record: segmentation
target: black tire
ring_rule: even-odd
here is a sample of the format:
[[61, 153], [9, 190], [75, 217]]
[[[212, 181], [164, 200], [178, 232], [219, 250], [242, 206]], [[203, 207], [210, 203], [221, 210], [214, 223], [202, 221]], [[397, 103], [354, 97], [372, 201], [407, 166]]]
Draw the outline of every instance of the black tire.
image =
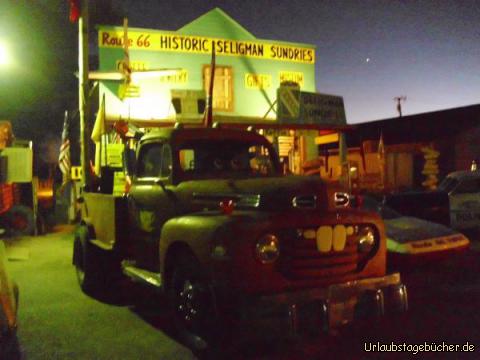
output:
[[74, 237], [73, 262], [75, 266], [77, 280], [82, 290], [87, 294], [91, 295], [100, 290], [103, 283], [102, 275], [100, 265], [100, 258], [97, 250], [89, 241], [89, 236], [87, 226], [81, 225], [76, 229]]
[[103, 302], [113, 304], [119, 304], [124, 302], [124, 294], [122, 290], [125, 279], [121, 271], [120, 260], [114, 251], [106, 251], [96, 246], [89, 241], [89, 232], [87, 226], [81, 225], [75, 230], [73, 252], [73, 264], [75, 267], [77, 280], [84, 293]]
[[37, 235], [43, 235], [47, 233], [46, 228], [46, 224], [43, 215], [39, 213], [37, 213], [37, 219], [36, 223], [37, 231]]
[[8, 228], [10, 235], [15, 236], [26, 236], [34, 234], [35, 227], [33, 211], [32, 209], [26, 206], [22, 205], [15, 205], [7, 212], [6, 216]]
[[198, 355], [204, 355], [215, 350], [219, 343], [222, 326], [216, 311], [215, 301], [215, 297], [210, 283], [205, 275], [199, 262], [192, 254], [184, 252], [174, 259], [171, 267], [170, 276], [167, 283], [167, 292], [172, 310], [174, 325], [176, 331], [181, 341]]

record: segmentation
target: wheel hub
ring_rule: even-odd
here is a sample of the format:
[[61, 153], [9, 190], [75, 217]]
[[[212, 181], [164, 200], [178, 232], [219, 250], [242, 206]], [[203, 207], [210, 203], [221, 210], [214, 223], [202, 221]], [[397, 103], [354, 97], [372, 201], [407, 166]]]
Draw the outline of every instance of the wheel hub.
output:
[[186, 280], [183, 285], [183, 287], [179, 293], [179, 303], [177, 309], [182, 318], [188, 323], [194, 322], [192, 321], [196, 319], [199, 311], [198, 307], [199, 307], [198, 301], [199, 299], [199, 291], [198, 287], [193, 284], [188, 280]]

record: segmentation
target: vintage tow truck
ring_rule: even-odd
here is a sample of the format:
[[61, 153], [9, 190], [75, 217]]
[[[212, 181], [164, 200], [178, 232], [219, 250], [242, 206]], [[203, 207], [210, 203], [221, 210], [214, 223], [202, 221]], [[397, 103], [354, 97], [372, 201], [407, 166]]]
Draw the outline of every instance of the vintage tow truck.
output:
[[320, 330], [332, 331], [362, 316], [404, 312], [407, 308], [407, 293], [398, 273], [386, 274], [386, 242], [383, 222], [377, 214], [352, 207], [347, 193], [315, 176], [284, 175], [274, 148], [266, 138], [252, 131], [210, 127], [178, 127], [152, 130], [141, 137], [136, 146], [134, 170], [128, 166], [133, 183], [126, 194], [119, 196], [97, 190], [84, 191], [82, 197], [82, 220], [75, 233], [73, 259], [80, 285], [85, 292], [108, 288], [120, 274], [167, 293], [171, 303], [177, 329], [191, 347], [200, 351], [216, 341], [233, 325], [248, 324], [285, 325], [285, 329], [295, 332], [312, 325]]

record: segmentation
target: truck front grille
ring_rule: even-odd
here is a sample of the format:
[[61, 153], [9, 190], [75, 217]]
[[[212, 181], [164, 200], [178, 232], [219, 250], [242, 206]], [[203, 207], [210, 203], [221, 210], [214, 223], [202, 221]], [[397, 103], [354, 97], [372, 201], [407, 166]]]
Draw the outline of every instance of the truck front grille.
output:
[[[316, 237], [309, 236], [306, 238], [299, 230], [295, 239], [290, 239], [282, 244], [280, 267], [284, 276], [292, 280], [326, 280], [352, 275], [358, 272], [367, 255], [357, 252], [358, 236], [354, 234], [347, 235], [344, 231], [343, 245], [341, 249], [336, 248], [332, 245], [330, 250], [319, 250]], [[347, 228], [342, 225], [337, 225], [333, 229], [340, 227]], [[333, 236], [335, 238], [335, 230], [332, 230]]]

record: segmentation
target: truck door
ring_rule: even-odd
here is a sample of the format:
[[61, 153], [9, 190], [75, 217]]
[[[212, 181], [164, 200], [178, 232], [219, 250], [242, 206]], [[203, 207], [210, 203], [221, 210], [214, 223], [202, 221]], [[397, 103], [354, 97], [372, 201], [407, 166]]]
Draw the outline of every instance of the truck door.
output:
[[449, 193], [450, 201], [450, 209], [451, 227], [458, 229], [464, 229], [478, 227], [480, 224], [480, 179], [468, 177], [460, 180], [458, 185]]
[[159, 271], [159, 252], [158, 247], [161, 229], [164, 223], [175, 215], [176, 202], [171, 182], [172, 164], [172, 152], [169, 143], [153, 142], [142, 145], [139, 154], [136, 172], [129, 195], [129, 213], [132, 220], [134, 231], [132, 239], [134, 255], [137, 266], [153, 271]]

